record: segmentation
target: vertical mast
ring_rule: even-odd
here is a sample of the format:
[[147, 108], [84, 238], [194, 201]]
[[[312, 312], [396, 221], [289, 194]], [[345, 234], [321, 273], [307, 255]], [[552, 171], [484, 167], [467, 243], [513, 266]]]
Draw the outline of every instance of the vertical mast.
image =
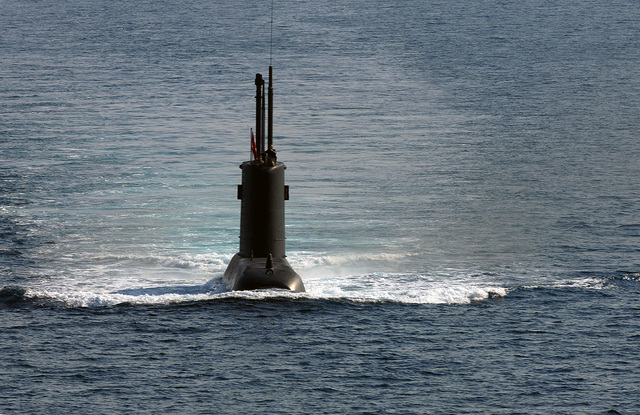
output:
[[265, 125], [266, 121], [265, 112], [265, 96], [264, 79], [262, 82], [262, 101], [261, 106], [262, 104], [261, 113], [261, 121], [262, 125], [261, 130], [261, 138], [260, 136], [262, 152], [263, 151], [265, 151], [265, 130], [266, 126]]
[[268, 97], [268, 149], [270, 152], [273, 151], [273, 94], [272, 71], [272, 66], [269, 66], [269, 74]]
[[262, 110], [263, 96], [263, 92], [264, 80], [262, 79], [262, 75], [258, 73], [255, 78], [256, 92], [256, 145], [258, 157], [256, 158], [259, 160], [264, 149], [263, 146], [264, 146], [262, 138], [264, 135], [263, 129], [264, 127], [264, 123]]

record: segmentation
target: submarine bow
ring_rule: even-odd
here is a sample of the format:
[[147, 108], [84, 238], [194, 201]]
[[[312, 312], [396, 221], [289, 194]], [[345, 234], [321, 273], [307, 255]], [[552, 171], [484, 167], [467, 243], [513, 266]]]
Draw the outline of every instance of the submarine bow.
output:
[[[228, 290], [283, 289], [300, 292], [306, 291], [301, 277], [295, 272], [286, 259], [285, 248], [285, 202], [289, 196], [289, 188], [285, 185], [284, 172], [287, 166], [277, 160], [276, 152], [273, 146], [273, 97], [272, 68], [270, 65], [268, 89], [265, 97], [265, 83], [261, 74], [256, 74], [256, 120], [255, 137], [252, 130], [251, 152], [252, 158], [240, 165], [242, 172], [242, 184], [238, 186], [238, 197], [241, 201], [240, 242], [239, 251], [231, 260], [223, 276], [223, 282]], [[267, 110], [268, 118], [264, 116]]]

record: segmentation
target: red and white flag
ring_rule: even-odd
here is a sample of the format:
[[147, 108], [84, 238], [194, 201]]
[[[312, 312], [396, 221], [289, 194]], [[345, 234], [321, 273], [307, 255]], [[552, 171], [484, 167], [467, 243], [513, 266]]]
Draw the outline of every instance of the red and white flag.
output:
[[251, 129], [251, 153], [253, 157], [252, 160], [257, 158], [258, 157], [257, 150], [253, 129]]

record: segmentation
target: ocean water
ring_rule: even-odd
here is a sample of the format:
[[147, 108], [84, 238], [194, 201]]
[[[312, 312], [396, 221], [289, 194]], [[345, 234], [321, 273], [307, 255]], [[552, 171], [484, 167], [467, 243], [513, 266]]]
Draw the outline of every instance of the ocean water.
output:
[[[273, 1], [273, 44], [270, 1], [69, 0], [0, 1], [0, 279], [0, 413], [232, 413], [571, 414], [640, 413], [640, 137], [640, 3], [632, 1], [422, 1]], [[249, 132], [254, 122], [254, 73], [266, 73], [270, 62], [274, 67], [275, 111], [274, 141], [292, 193], [287, 205], [287, 258], [306, 283], [307, 294], [277, 291], [226, 292], [220, 278], [238, 246], [240, 163], [249, 158]]]

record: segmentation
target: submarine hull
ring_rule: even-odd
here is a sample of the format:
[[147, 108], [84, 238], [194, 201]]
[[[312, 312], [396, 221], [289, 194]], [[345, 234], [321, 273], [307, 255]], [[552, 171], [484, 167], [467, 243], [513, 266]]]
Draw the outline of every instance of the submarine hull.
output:
[[271, 259], [265, 258], [249, 258], [236, 254], [230, 262], [223, 276], [223, 282], [228, 290], [283, 289], [298, 292], [306, 292], [301, 278], [292, 268], [284, 257]]

